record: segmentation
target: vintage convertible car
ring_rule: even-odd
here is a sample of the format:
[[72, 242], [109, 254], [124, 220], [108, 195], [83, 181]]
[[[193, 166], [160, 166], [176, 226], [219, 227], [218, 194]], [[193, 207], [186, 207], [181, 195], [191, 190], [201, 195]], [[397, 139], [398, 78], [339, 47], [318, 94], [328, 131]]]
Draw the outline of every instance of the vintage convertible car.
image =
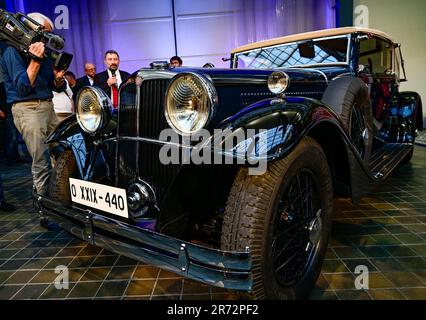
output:
[[[47, 141], [61, 145], [51, 179], [49, 196], [35, 195], [35, 202], [41, 216], [59, 222], [60, 226], [77, 237], [104, 248], [214, 286], [251, 292], [255, 298], [294, 299], [306, 296], [319, 275], [330, 234], [334, 196], [349, 196], [355, 201], [390, 174], [397, 164], [411, 160], [416, 130], [422, 130], [422, 107], [419, 95], [413, 92], [399, 92], [399, 83], [406, 80], [400, 46], [381, 31], [356, 28], [337, 28], [294, 35], [251, 44], [232, 50], [230, 69], [208, 68], [171, 68], [165, 63], [156, 63], [133, 74], [131, 80], [120, 88], [120, 107], [113, 111], [108, 97], [99, 88], [83, 87], [77, 98], [77, 113], [62, 122]], [[184, 158], [202, 148], [202, 156], [215, 155], [213, 163]], [[179, 155], [177, 161], [163, 162], [170, 154]], [[259, 168], [254, 160], [267, 165], [262, 173]]]

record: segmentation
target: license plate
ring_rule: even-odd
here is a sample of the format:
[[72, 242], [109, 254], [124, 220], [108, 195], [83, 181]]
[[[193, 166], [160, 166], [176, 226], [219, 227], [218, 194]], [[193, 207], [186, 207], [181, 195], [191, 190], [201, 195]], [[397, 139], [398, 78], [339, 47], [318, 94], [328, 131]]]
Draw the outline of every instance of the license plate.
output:
[[112, 214], [127, 218], [129, 218], [128, 213], [126, 191], [123, 189], [104, 185], [71, 178], [69, 178], [71, 198], [72, 202], [80, 204], [106, 212]]

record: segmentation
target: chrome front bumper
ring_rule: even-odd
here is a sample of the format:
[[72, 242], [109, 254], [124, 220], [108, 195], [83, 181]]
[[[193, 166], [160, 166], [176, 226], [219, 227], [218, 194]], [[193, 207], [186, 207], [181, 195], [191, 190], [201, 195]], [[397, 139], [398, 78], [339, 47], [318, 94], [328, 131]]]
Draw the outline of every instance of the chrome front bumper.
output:
[[77, 237], [90, 243], [130, 258], [174, 272], [182, 276], [214, 286], [230, 289], [248, 291], [252, 290], [251, 256], [249, 252], [235, 252], [223, 251], [198, 245], [124, 223], [75, 206], [61, 204], [39, 195], [34, 195], [34, 203], [40, 215], [58, 223], [62, 228]]

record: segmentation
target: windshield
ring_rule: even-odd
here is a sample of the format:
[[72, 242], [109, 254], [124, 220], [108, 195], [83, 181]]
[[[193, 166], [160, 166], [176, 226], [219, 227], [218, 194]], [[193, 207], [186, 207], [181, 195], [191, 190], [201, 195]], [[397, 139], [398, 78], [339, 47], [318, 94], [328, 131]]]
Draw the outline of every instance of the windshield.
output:
[[323, 39], [316, 39], [287, 44], [283, 44], [271, 47], [261, 48], [236, 54], [233, 62], [234, 68], [242, 69], [247, 68], [263, 69], [289, 67], [298, 67], [318, 65], [347, 63], [348, 49], [349, 40], [348, 36]]

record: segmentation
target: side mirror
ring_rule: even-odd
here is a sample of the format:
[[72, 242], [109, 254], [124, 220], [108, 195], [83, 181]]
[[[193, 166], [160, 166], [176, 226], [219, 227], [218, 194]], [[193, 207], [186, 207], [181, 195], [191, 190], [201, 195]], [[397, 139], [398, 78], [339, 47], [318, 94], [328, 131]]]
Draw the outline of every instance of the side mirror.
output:
[[310, 41], [306, 42], [298, 43], [298, 48], [300, 56], [303, 58], [313, 59], [315, 56], [315, 50], [313, 41]]

